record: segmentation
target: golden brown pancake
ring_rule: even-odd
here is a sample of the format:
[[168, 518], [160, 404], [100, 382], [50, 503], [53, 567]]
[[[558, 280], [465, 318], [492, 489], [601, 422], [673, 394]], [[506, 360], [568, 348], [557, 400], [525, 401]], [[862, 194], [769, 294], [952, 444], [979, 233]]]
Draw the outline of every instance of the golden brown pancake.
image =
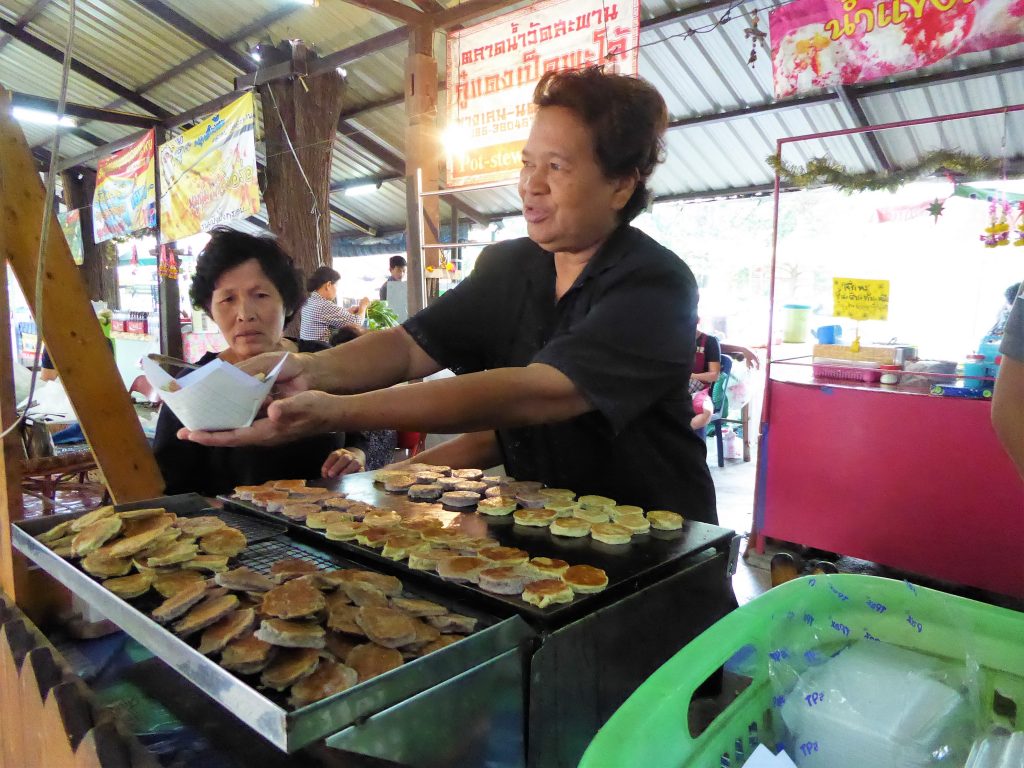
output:
[[412, 619], [416, 632], [415, 638], [403, 647], [403, 650], [408, 649], [416, 650], [436, 641], [440, 638], [441, 634], [439, 630], [426, 622], [419, 619]]
[[478, 582], [482, 589], [497, 594], [520, 594], [525, 586], [531, 579], [530, 575], [524, 570], [516, 566], [500, 566], [485, 569], [480, 572]]
[[335, 491], [335, 495], [318, 501], [320, 505], [324, 510], [336, 511], [340, 511], [344, 512], [356, 502], [345, 497], [343, 493]]
[[416, 639], [417, 633], [414, 621], [410, 616], [391, 608], [375, 607], [364, 607], [359, 609], [356, 615], [356, 622], [364, 631], [370, 640], [386, 648], [397, 648], [408, 644]]
[[558, 499], [568, 501], [573, 501], [576, 497], [575, 492], [571, 490], [562, 488], [542, 488], [537, 491], [538, 494], [548, 499]]
[[569, 567], [569, 563], [563, 560], [559, 559], [544, 557], [535, 557], [530, 560], [528, 566], [528, 570], [544, 579], [557, 578]]
[[413, 570], [418, 570], [435, 571], [439, 561], [448, 557], [456, 556], [456, 554], [442, 547], [436, 547], [424, 542], [422, 546], [409, 551], [408, 567]]
[[683, 517], [675, 512], [657, 510], [659, 511], [650, 511], [646, 517], [652, 528], [660, 530], [677, 530], [681, 529], [683, 522]]
[[584, 508], [578, 505], [573, 511], [573, 517], [592, 523], [591, 525], [608, 523], [610, 519], [610, 515], [607, 508], [598, 507]]
[[249, 500], [254, 504], [266, 508], [271, 501], [278, 501], [287, 500], [289, 497], [288, 491], [268, 490], [253, 492]]
[[[382, 549], [388, 539], [393, 535], [393, 531], [389, 528], [381, 527], [365, 527], [357, 533], [356, 540], [358, 544], [376, 549]], [[364, 526], [366, 525], [364, 520]]]
[[226, 555], [219, 555], [205, 554], [203, 555], [196, 555], [188, 560], [181, 562], [179, 567], [185, 570], [199, 570], [212, 572], [214, 573], [226, 571], [228, 558]]
[[517, 503], [514, 498], [505, 496], [494, 496], [486, 498], [480, 500], [477, 505], [477, 512], [480, 514], [494, 516], [503, 516], [511, 514], [517, 509]]
[[326, 539], [338, 541], [351, 541], [356, 539], [359, 533], [365, 529], [363, 523], [352, 521], [340, 521], [328, 525], [325, 530]]
[[477, 622], [475, 618], [470, 617], [458, 614], [451, 613], [441, 616], [431, 616], [424, 619], [431, 625], [445, 633], [468, 634], [474, 630]]
[[408, 489], [417, 483], [416, 474], [404, 473], [390, 475], [384, 478], [383, 482], [385, 490], [389, 492], [402, 493], [406, 493]]
[[[323, 530], [333, 523], [343, 522], [352, 520], [351, 516], [341, 511], [320, 511], [319, 505], [300, 505], [307, 509], [303, 517], [308, 527], [315, 529]], [[287, 507], [283, 512], [288, 515]], [[308, 508], [313, 506], [313, 510]]]
[[81, 565], [84, 570], [91, 575], [102, 578], [125, 576], [131, 569], [131, 560], [126, 558], [114, 558], [105, 553], [97, 551], [91, 553], [81, 560]]
[[604, 570], [587, 565], [573, 565], [562, 576], [563, 581], [569, 585], [577, 593], [590, 593], [602, 591], [608, 584], [608, 579]]
[[555, 519], [551, 524], [550, 530], [553, 535], [575, 538], [580, 538], [589, 535], [591, 524], [584, 520], [573, 517], [564, 517]]
[[397, 577], [359, 569], [349, 569], [338, 577], [347, 582], [356, 581], [371, 585], [383, 592], [386, 596], [393, 597], [400, 596], [402, 592], [402, 583]]
[[243, 532], [231, 527], [226, 527], [198, 538], [200, 549], [207, 554], [235, 557], [247, 546], [247, 539]]
[[357, 671], [360, 683], [403, 665], [403, 659], [401, 654], [398, 650], [387, 648], [371, 643], [356, 646], [348, 655], [345, 660], [346, 664]]
[[208, 655], [222, 650], [229, 643], [251, 630], [255, 621], [255, 611], [252, 607], [233, 611], [210, 626], [203, 633], [200, 641], [199, 652]]
[[577, 501], [583, 509], [594, 509], [599, 508], [607, 511], [616, 506], [615, 500], [605, 497], [597, 495], [585, 495], [579, 497]]
[[227, 527], [227, 524], [220, 518], [213, 516], [198, 516], [187, 518], [179, 519], [177, 525], [185, 534], [197, 537], [201, 537], [220, 529]]
[[286, 619], [292, 619], [309, 617], [326, 609], [326, 604], [323, 594], [308, 581], [304, 579], [293, 579], [271, 590], [264, 595], [262, 606], [262, 613], [268, 616]]
[[539, 527], [544, 527], [548, 526], [558, 517], [558, 513], [554, 510], [543, 508], [538, 509], [522, 509], [516, 510], [513, 514], [514, 521], [518, 524], [526, 526]]
[[391, 601], [391, 607], [404, 612], [413, 617], [421, 617], [435, 615], [442, 615], [447, 613], [447, 609], [443, 606], [430, 601], [420, 599], [395, 597]]
[[71, 532], [71, 526], [74, 521], [70, 520], [59, 524], [48, 530], [38, 535], [36, 538], [39, 542], [46, 544], [54, 542], [64, 537]]
[[213, 577], [218, 585], [235, 591], [254, 592], [266, 592], [274, 588], [276, 583], [265, 576], [245, 566], [243, 566], [224, 572], [218, 573]]
[[255, 633], [256, 637], [277, 646], [292, 648], [312, 648], [319, 649], [325, 647], [326, 635], [324, 628], [315, 622], [295, 621], [280, 619], [264, 619]]
[[124, 523], [122, 530], [122, 535], [127, 538], [146, 533], [153, 530], [164, 531], [176, 522], [176, 516], [166, 513], [153, 515], [142, 518], [126, 518], [122, 516]]
[[469, 537], [461, 531], [456, 529], [444, 528], [426, 530], [422, 533], [424, 541], [433, 544], [449, 546], [454, 546], [459, 543], [466, 541]]
[[476, 582], [479, 576], [480, 571], [492, 565], [492, 562], [480, 557], [470, 556], [459, 556], [440, 560], [437, 564], [437, 572], [443, 578], [455, 581], [465, 581]]
[[116, 595], [124, 599], [136, 598], [149, 591], [154, 579], [154, 574], [147, 572], [108, 579], [102, 585]]
[[343, 662], [349, 652], [362, 642], [337, 631], [327, 631], [325, 649], [339, 660]]
[[389, 559], [398, 561], [407, 559], [411, 549], [421, 545], [424, 543], [421, 537], [417, 534], [398, 534], [388, 538], [385, 544], [381, 555]]
[[618, 545], [629, 544], [632, 536], [630, 529], [622, 525], [611, 523], [594, 524], [591, 529], [591, 535], [594, 540], [611, 545]]
[[273, 490], [265, 485], [243, 485], [234, 487], [234, 495], [241, 500], [251, 500], [253, 494], [259, 492], [269, 490]]
[[456, 508], [461, 508], [474, 506], [481, 499], [481, 494], [473, 491], [452, 490], [442, 494], [439, 501], [446, 506]]
[[388, 598], [382, 590], [372, 584], [362, 581], [354, 581], [343, 582], [340, 588], [356, 606], [364, 607], [386, 607], [388, 603]]
[[158, 508], [144, 508], [133, 510], [122, 511], [115, 514], [126, 521], [135, 520], [139, 520], [166, 514], [166, 508], [156, 507]]
[[237, 639], [232, 641], [224, 648], [220, 664], [226, 668], [241, 674], [253, 674], [262, 670], [268, 662], [274, 646], [256, 638], [252, 632], [247, 632]]
[[651, 528], [650, 522], [641, 514], [623, 514], [616, 518], [616, 523], [628, 529], [634, 535], [648, 533]]
[[287, 479], [285, 480], [272, 481], [271, 485], [274, 490], [278, 490], [293, 491], [297, 489], [301, 489], [306, 487], [306, 479]]
[[144, 562], [147, 567], [152, 568], [182, 563], [197, 556], [199, 548], [194, 544], [183, 542], [174, 542], [154, 551], [148, 550], [141, 554], [146, 556]]
[[360, 609], [356, 606], [339, 603], [332, 603], [329, 608], [327, 623], [327, 627], [332, 630], [345, 633], [351, 635], [365, 636], [365, 632], [356, 622], [356, 618]]
[[168, 573], [154, 573], [153, 587], [163, 598], [169, 598], [186, 588], [199, 584], [205, 585], [207, 577], [196, 571], [186, 571], [176, 570]]
[[159, 606], [152, 613], [153, 618], [161, 623], [166, 623], [179, 617], [186, 613], [190, 608], [203, 599], [207, 591], [205, 579], [192, 585], [181, 588]]
[[527, 584], [522, 593], [522, 598], [525, 602], [535, 605], [540, 608], [544, 608], [553, 603], [568, 603], [574, 599], [574, 593], [572, 588], [560, 579], [543, 579]]
[[483, 475], [483, 470], [472, 468], [467, 468], [465, 469], [455, 469], [451, 471], [451, 476], [459, 479], [470, 481], [478, 481]]
[[316, 649], [306, 648], [290, 648], [278, 652], [271, 663], [264, 668], [261, 677], [261, 683], [266, 687], [281, 691], [313, 673], [320, 662], [320, 656]]
[[102, 519], [115, 515], [114, 507], [108, 505], [97, 509], [71, 521], [71, 531], [75, 532], [79, 532], [88, 526]]
[[292, 686], [289, 703], [292, 707], [299, 708], [321, 700], [352, 687], [358, 683], [358, 673], [350, 667], [341, 663], [327, 660], [321, 660], [315, 671]]
[[188, 612], [183, 619], [174, 625], [174, 631], [181, 636], [186, 637], [215, 623], [238, 607], [239, 603], [238, 597], [233, 594], [214, 595], [212, 590], [210, 595]]
[[315, 563], [302, 559], [292, 558], [277, 561], [271, 565], [270, 574], [270, 578], [280, 583], [282, 583], [290, 579], [317, 572], [319, 569]]
[[463, 638], [459, 635], [447, 634], [442, 634], [437, 640], [423, 647], [420, 651], [421, 655], [425, 655], [448, 646]]
[[113, 516], [107, 516], [79, 530], [72, 541], [72, 551], [75, 556], [81, 557], [100, 548], [104, 544], [109, 541], [120, 532], [122, 524], [121, 519]]
[[524, 550], [512, 547], [494, 546], [493, 547], [481, 549], [478, 554], [481, 557], [495, 564], [512, 566], [528, 562], [529, 558], [529, 553]]

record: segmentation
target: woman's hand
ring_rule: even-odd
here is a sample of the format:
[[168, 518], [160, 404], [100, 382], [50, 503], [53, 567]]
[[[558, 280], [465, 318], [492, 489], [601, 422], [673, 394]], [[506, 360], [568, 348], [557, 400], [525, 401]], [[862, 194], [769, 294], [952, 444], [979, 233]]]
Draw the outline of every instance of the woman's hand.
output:
[[341, 448], [330, 453], [322, 466], [321, 473], [323, 478], [329, 479], [362, 471], [365, 467], [365, 455], [363, 451], [357, 448]]
[[179, 438], [214, 447], [235, 447], [243, 445], [273, 446], [291, 442], [311, 435], [343, 430], [343, 403], [346, 398], [315, 391], [307, 391], [272, 403], [268, 406], [266, 417], [258, 419], [249, 427], [215, 432], [193, 431], [183, 428], [176, 433]]

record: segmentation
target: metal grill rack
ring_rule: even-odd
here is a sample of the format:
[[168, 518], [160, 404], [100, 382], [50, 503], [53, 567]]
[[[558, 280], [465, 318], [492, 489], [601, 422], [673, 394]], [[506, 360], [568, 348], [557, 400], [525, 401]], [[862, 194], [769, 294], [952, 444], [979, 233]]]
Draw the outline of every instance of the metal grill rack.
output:
[[313, 563], [321, 570], [332, 570], [338, 568], [338, 562], [326, 555], [318, 552], [314, 552], [292, 541], [284, 539], [270, 539], [251, 544], [237, 557], [238, 565], [243, 565], [263, 574], [269, 574], [271, 566], [277, 561], [283, 559], [300, 559]]
[[287, 531], [287, 526], [280, 524], [276, 524], [257, 519], [250, 515], [245, 515], [230, 510], [210, 508], [203, 513], [216, 516], [230, 526], [239, 530], [245, 535], [249, 545], [271, 539]]

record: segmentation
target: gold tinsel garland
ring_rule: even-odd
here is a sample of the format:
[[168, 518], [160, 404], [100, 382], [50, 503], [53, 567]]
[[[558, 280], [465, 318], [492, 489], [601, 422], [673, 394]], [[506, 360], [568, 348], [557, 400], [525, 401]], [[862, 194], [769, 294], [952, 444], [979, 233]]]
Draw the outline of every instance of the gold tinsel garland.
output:
[[833, 186], [847, 193], [880, 190], [894, 191], [906, 183], [931, 175], [941, 170], [954, 174], [960, 180], [989, 176], [999, 172], [1000, 160], [975, 156], [956, 151], [940, 150], [925, 154], [914, 165], [887, 172], [850, 172], [830, 158], [822, 157], [811, 159], [805, 168], [801, 169], [787, 164], [773, 154], [767, 158], [767, 163], [779, 176], [783, 183], [792, 187], [804, 188], [823, 185]]

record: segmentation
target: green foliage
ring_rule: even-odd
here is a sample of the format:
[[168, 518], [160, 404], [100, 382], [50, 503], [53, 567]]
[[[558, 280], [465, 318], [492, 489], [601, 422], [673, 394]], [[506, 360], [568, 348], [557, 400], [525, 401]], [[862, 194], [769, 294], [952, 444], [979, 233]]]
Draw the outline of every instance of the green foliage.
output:
[[389, 307], [386, 302], [379, 300], [374, 300], [368, 306], [366, 312], [368, 327], [372, 330], [384, 329], [394, 327], [398, 324], [398, 317]]
[[784, 185], [804, 188], [823, 185], [831, 185], [847, 193], [880, 190], [894, 191], [905, 184], [942, 171], [956, 175], [960, 179], [989, 177], [999, 171], [1000, 161], [996, 159], [979, 157], [956, 151], [940, 150], [924, 154], [916, 164], [889, 172], [851, 172], [828, 157], [813, 158], [803, 169], [787, 164], [774, 155], [767, 157], [767, 163], [779, 176]]

